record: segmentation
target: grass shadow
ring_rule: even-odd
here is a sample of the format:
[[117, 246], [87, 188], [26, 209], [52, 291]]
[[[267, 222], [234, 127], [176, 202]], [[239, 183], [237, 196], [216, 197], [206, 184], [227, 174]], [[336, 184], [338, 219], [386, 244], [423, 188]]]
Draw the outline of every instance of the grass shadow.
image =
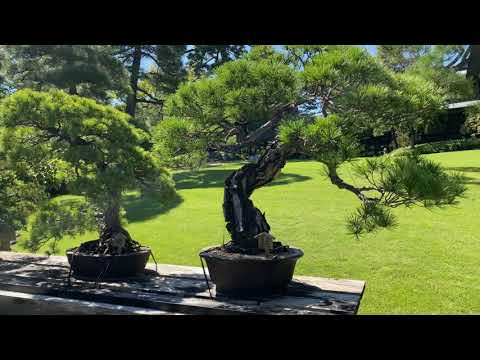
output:
[[466, 172], [480, 172], [480, 167], [449, 167], [445, 169], [448, 170], [455, 171]]
[[[221, 169], [209, 168], [191, 172], [187, 171], [174, 174], [174, 179], [178, 190], [186, 189], [205, 188], [220, 188], [224, 187], [224, 180], [235, 170], [227, 169]], [[281, 173], [278, 178], [266, 186], [286, 185], [290, 183], [310, 180], [312, 177], [289, 173]]]
[[[445, 169], [447, 170], [468, 173], [480, 172], [480, 167], [449, 167]], [[480, 185], [480, 179], [462, 174], [464, 179], [463, 183], [466, 184]]]
[[469, 184], [480, 185], [480, 179], [467, 176], [464, 175], [463, 178], [464, 179], [463, 183], [465, 184]]
[[153, 197], [137, 195], [127, 195], [123, 197], [122, 204], [126, 212], [126, 218], [129, 223], [144, 221], [165, 213], [178, 206], [183, 202], [182, 197], [177, 194], [168, 200], [157, 199]]

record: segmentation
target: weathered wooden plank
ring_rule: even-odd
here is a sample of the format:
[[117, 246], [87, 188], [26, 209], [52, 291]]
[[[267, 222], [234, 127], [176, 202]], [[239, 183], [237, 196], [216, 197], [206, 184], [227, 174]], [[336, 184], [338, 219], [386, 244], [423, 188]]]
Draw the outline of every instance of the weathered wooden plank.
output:
[[86, 301], [57, 297], [0, 290], [0, 315], [42, 315], [46, 314], [53, 315], [116, 315], [120, 314], [129, 315], [182, 315], [182, 314], [129, 306], [115, 305], [105, 303]]
[[[36, 294], [45, 294], [50, 296], [71, 298], [82, 300], [89, 300], [93, 299], [97, 302], [138, 307], [149, 309], [157, 309], [163, 311], [187, 314], [204, 315], [221, 315], [260, 314], [270, 315], [275, 314], [289, 315], [302, 314], [320, 315], [335, 314], [327, 309], [306, 309], [293, 307], [286, 309], [277, 306], [261, 307], [255, 302], [251, 302], [241, 301], [239, 305], [234, 302], [229, 302], [198, 298], [187, 298], [178, 296], [153, 294], [138, 292], [119, 292], [108, 289], [79, 289], [74, 290], [56, 289], [51, 286], [44, 286], [35, 287]], [[21, 281], [13, 281], [9, 280], [0, 282], [0, 288], [18, 292], [30, 292], [33, 288], [22, 279]]]
[[[309, 276], [294, 276], [294, 281], [315, 287], [322, 291], [338, 292], [362, 295], [365, 287], [365, 281], [342, 279], [333, 279]], [[35, 259], [34, 263], [38, 265], [55, 265], [68, 267], [68, 262], [64, 256], [53, 256], [47, 257], [34, 254], [25, 254], [5, 252], [0, 252], [0, 258], [9, 261], [24, 261], [26, 256], [28, 264], [32, 262], [30, 259]], [[165, 264], [158, 264], [158, 273], [163, 276], [184, 277], [198, 279], [204, 281], [204, 275], [201, 267], [184, 266]], [[147, 268], [151, 270], [155, 270], [155, 264], [148, 263]], [[205, 268], [206, 272], [208, 276], [208, 269]]]
[[[208, 298], [210, 295], [203, 277], [198, 278], [166, 276], [144, 276], [144, 280], [131, 280], [127, 282], [119, 282], [113, 283], [103, 282], [99, 283], [100, 286], [110, 288], [126, 288], [155, 293], [170, 293], [185, 296], [192, 296]], [[313, 286], [303, 283], [293, 282], [288, 293], [287, 300], [291, 297], [315, 298], [324, 301], [332, 301], [341, 304], [345, 302], [359, 302], [359, 295], [353, 294], [332, 293], [321, 290]], [[5, 274], [36, 278], [41, 274], [40, 280], [47, 278], [51, 280], [62, 278], [66, 279], [68, 275], [67, 269], [63, 268], [54, 269], [37, 263], [35, 264], [26, 264], [13, 269], [5, 270], [1, 273]], [[258, 297], [254, 300], [261, 301], [267, 301], [271, 299]], [[75, 283], [82, 284], [90, 284], [80, 280], [74, 280]], [[215, 286], [211, 284], [212, 293], [215, 294]], [[0, 270], [2, 269], [2, 265], [0, 265]]]
[[[84, 286], [67, 287], [65, 279], [52, 279], [45, 281], [23, 276], [0, 275], [0, 289], [64, 297], [78, 299], [85, 299], [116, 304], [150, 308], [162, 310], [193, 314], [233, 314], [237, 313], [266, 314], [322, 314], [339, 313], [350, 314], [353, 310], [344, 307], [346, 303], [333, 301], [326, 305], [324, 300], [311, 298], [302, 300], [301, 306], [294, 303], [303, 298], [298, 298], [293, 301], [287, 299], [290, 297], [282, 297], [283, 301], [279, 300], [268, 303], [258, 301], [223, 298], [213, 299], [195, 296], [190, 297], [172, 293], [161, 293], [138, 288], [104, 287], [98, 289], [92, 286], [88, 287]], [[292, 303], [285, 309], [285, 303]]]
[[348, 293], [362, 295], [365, 287], [365, 281], [356, 280], [338, 279], [333, 279], [316, 277], [308, 276], [295, 276], [294, 280], [311, 285], [317, 287], [322, 290], [327, 291]]
[[[76, 279], [71, 282], [73, 286], [69, 287], [67, 281], [69, 267], [66, 258], [54, 256], [49, 257], [26, 254], [0, 252], [0, 289], [49, 296], [63, 297], [80, 300], [91, 300], [125, 306], [135, 306], [164, 311], [169, 311], [190, 314], [240, 314], [244, 313], [257, 314], [356, 314], [364, 288], [364, 281], [324, 279], [312, 277], [295, 277], [286, 296], [250, 299], [234, 299], [216, 295], [214, 285], [210, 283], [213, 299], [211, 298], [207, 288], [202, 269], [194, 267], [159, 264], [158, 269], [159, 275], [147, 274], [134, 280], [113, 283], [101, 281], [99, 290], [92, 282], [87, 282]], [[155, 264], [149, 264], [149, 269], [155, 269]]]

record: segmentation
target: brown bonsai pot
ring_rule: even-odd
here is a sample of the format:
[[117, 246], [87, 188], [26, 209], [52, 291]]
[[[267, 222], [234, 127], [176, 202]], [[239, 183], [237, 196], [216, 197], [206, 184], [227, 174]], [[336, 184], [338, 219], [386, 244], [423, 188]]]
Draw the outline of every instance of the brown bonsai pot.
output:
[[[108, 255], [88, 254], [77, 252], [78, 248], [67, 249], [66, 254], [74, 277], [80, 278], [91, 279], [115, 280], [137, 276], [143, 273], [147, 264], [151, 251], [149, 247], [142, 247], [139, 251], [127, 254], [117, 255]], [[87, 242], [91, 244], [99, 241], [97, 240]]]
[[211, 280], [216, 286], [217, 293], [225, 295], [241, 297], [262, 296], [267, 296], [277, 294], [284, 294], [293, 276], [296, 263], [299, 258], [303, 256], [302, 250], [295, 248], [290, 248], [286, 251], [281, 253], [275, 254], [268, 258], [263, 255], [249, 255], [234, 253], [228, 253], [220, 247], [212, 247], [201, 251], [199, 255], [206, 261]]

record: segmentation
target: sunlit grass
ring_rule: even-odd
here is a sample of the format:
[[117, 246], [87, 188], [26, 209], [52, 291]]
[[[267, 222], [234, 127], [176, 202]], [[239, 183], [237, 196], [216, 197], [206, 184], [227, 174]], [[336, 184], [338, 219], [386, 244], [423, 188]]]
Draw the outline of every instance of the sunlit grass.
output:
[[[296, 274], [365, 280], [367, 285], [360, 309], [360, 314], [457, 314], [480, 313], [480, 237], [478, 227], [480, 206], [480, 150], [427, 155], [428, 157], [441, 162], [445, 167], [461, 171], [467, 176], [468, 192], [458, 205], [441, 209], [427, 210], [420, 208], [394, 210], [400, 224], [393, 230], [384, 230], [364, 236], [359, 241], [348, 235], [345, 226], [345, 218], [359, 204], [353, 195], [334, 186], [325, 178], [321, 164], [310, 161], [293, 161], [288, 163], [279, 179], [272, 185], [256, 191], [253, 197], [256, 206], [265, 211], [273, 233], [283, 243], [302, 248], [306, 254], [298, 263]], [[158, 262], [199, 266], [198, 251], [204, 247], [228, 241], [222, 214], [223, 180], [238, 164], [207, 167], [199, 172], [180, 172], [175, 175], [179, 197], [174, 203], [158, 204], [149, 199], [140, 199], [132, 192], [124, 201], [129, 221], [127, 228], [135, 239], [151, 247]], [[96, 234], [91, 233], [72, 239], [65, 239], [59, 244], [61, 251], [77, 245], [82, 241], [96, 239]], [[348, 166], [342, 170], [348, 176]]]

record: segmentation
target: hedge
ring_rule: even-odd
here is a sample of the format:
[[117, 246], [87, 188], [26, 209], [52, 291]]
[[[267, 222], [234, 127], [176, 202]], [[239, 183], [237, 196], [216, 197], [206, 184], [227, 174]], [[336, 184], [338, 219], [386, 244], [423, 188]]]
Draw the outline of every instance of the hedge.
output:
[[[442, 141], [420, 144], [416, 145], [413, 151], [419, 154], [427, 154], [436, 153], [465, 150], [480, 149], [480, 138], [467, 138], [465, 139], [459, 139]], [[406, 148], [399, 148], [390, 153], [392, 155], [397, 156], [413, 150]]]

